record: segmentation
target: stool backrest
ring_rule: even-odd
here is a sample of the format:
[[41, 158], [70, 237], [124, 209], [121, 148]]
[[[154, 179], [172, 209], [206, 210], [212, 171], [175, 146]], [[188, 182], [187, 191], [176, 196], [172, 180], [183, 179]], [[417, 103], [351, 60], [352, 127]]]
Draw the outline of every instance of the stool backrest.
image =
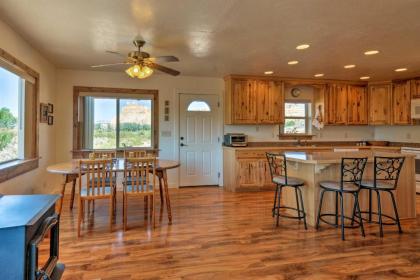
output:
[[274, 176], [283, 176], [285, 179], [285, 184], [287, 184], [287, 170], [286, 157], [284, 154], [280, 153], [266, 153], [266, 156], [269, 164], [270, 172], [272, 178], [272, 180]]
[[390, 185], [390, 189], [396, 189], [398, 182], [400, 173], [404, 163], [405, 157], [387, 157], [375, 156], [374, 161], [375, 172], [374, 173], [374, 185], [375, 189], [378, 183], [385, 183]]
[[342, 158], [341, 167], [341, 179], [340, 186], [342, 190], [343, 188], [345, 183], [352, 183], [356, 185], [360, 188], [361, 183], [365, 167], [368, 159], [367, 157], [362, 157], [364, 158]]
[[[107, 192], [106, 188], [108, 187], [112, 188], [114, 183], [113, 178], [113, 172], [111, 172], [113, 168], [113, 163], [112, 159], [100, 159], [96, 160], [79, 160], [79, 178], [82, 178], [82, 175], [86, 175], [86, 196], [91, 197], [103, 196], [107, 196], [111, 194], [110, 190]], [[82, 189], [82, 181], [83, 180], [79, 179], [79, 195]]]

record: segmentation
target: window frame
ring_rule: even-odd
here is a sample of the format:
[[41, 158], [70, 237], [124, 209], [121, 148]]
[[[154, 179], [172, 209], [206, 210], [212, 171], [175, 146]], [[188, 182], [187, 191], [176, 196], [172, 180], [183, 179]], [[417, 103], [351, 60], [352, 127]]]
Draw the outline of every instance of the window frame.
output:
[[[86, 96], [107, 97], [125, 99], [123, 98], [131, 99], [129, 98], [135, 99], [140, 96], [148, 96], [152, 101], [152, 126], [153, 128], [152, 143], [151, 147], [139, 147], [140, 149], [151, 150], [156, 150], [159, 146], [159, 113], [158, 90], [135, 89], [123, 88], [94, 87], [80, 86], [74, 86], [73, 91], [73, 157], [78, 157], [86, 151], [99, 150], [104, 150], [102, 149], [92, 149], [83, 147], [84, 136], [83, 133], [83, 105], [81, 105], [81, 97]], [[124, 150], [124, 147], [117, 147], [111, 150]]]
[[[281, 134], [286, 136], [290, 135], [291, 136], [306, 136], [311, 135], [312, 119], [311, 113], [312, 107], [312, 102], [309, 100], [285, 100], [284, 107], [288, 103], [300, 104], [304, 104], [305, 106], [305, 117], [291, 116], [287, 116], [286, 112], [286, 108], [284, 108], [284, 125], [282, 125], [281, 130]], [[305, 132], [303, 133], [289, 133], [285, 131], [286, 121], [289, 119], [301, 119], [305, 120]]]
[[24, 107], [22, 120], [24, 123], [23, 129], [24, 129], [23, 141], [20, 142], [24, 145], [22, 157], [23, 158], [0, 163], [0, 183], [4, 182], [20, 175], [26, 173], [39, 167], [39, 109], [39, 81], [40, 77], [39, 73], [3, 49], [0, 47], [0, 65], [7, 70], [17, 75], [23, 79], [22, 88], [25, 88], [23, 97], [21, 93], [21, 101], [19, 105]]

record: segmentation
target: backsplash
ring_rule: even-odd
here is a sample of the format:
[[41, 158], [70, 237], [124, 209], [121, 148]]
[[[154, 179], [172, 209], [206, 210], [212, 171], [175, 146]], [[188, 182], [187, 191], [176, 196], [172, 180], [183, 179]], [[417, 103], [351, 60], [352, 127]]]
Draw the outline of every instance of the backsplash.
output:
[[[342, 141], [344, 140], [349, 141], [370, 140], [375, 139], [375, 128], [371, 126], [327, 126], [319, 131], [314, 129], [312, 132], [314, 135], [313, 140], [323, 141], [321, 140], [330, 141]], [[236, 132], [248, 134], [248, 141], [252, 142], [259, 141], [257, 142], [272, 141], [279, 141], [279, 125], [224, 125], [224, 133], [234, 133]]]

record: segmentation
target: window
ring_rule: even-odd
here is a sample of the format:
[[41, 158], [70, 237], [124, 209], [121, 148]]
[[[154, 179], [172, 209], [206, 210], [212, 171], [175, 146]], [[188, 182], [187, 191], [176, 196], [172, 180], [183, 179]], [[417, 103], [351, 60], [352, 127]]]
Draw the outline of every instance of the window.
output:
[[285, 123], [283, 127], [283, 134], [309, 134], [311, 126], [311, 103], [307, 102], [285, 102]]
[[23, 107], [24, 94], [23, 87], [24, 89], [23, 79], [11, 72], [1, 67], [0, 68], [0, 92], [1, 96], [0, 101], [0, 163], [2, 163], [18, 159], [23, 159], [24, 155], [24, 105]]
[[74, 156], [78, 156], [78, 154], [84, 150], [98, 149], [122, 149], [127, 147], [158, 148], [158, 127], [157, 102], [157, 91], [153, 90], [127, 89], [104, 88], [74, 87], [74, 99], [77, 105], [74, 108], [75, 119], [80, 119], [75, 123], [74, 138], [78, 140], [73, 143], [74, 151]]
[[39, 108], [38, 90], [39, 80], [39, 74], [28, 66], [4, 50], [0, 48], [0, 182], [6, 181], [12, 178], [37, 168], [39, 163], [38, 142], [38, 121], [37, 117]]
[[211, 110], [209, 105], [204, 101], [194, 101], [190, 103], [187, 109], [187, 111], [192, 112], [197, 111], [206, 112], [210, 112]]

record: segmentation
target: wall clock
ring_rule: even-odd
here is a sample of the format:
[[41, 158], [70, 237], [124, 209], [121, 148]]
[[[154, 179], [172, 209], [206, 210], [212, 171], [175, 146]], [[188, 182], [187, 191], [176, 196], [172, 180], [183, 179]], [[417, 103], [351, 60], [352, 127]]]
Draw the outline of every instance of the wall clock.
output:
[[296, 97], [300, 97], [299, 96], [301, 92], [302, 91], [298, 88], [293, 88], [291, 91], [291, 95], [296, 98]]

